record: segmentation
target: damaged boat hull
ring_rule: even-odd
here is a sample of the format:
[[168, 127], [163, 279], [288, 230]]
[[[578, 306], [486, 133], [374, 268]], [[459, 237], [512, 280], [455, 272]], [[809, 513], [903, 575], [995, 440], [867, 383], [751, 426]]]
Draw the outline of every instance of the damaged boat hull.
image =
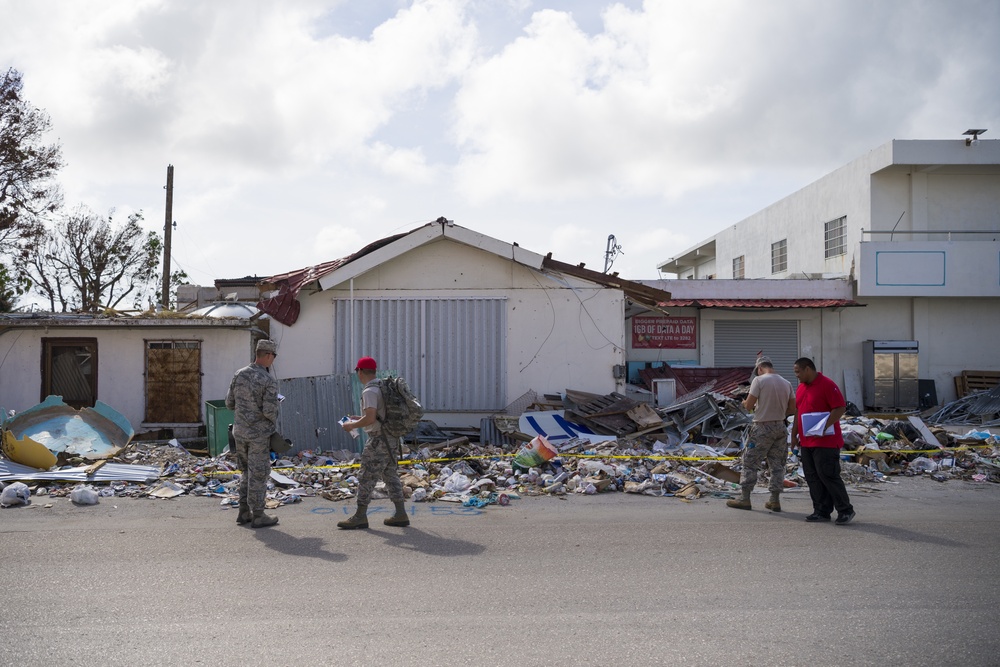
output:
[[46, 470], [56, 464], [56, 454], [62, 453], [90, 460], [104, 459], [114, 455], [129, 443], [134, 435], [133, 427], [124, 416], [106, 404], [98, 401], [93, 408], [75, 409], [65, 404], [60, 396], [49, 396], [41, 403], [19, 413], [3, 422], [3, 450], [5, 455], [14, 462]]

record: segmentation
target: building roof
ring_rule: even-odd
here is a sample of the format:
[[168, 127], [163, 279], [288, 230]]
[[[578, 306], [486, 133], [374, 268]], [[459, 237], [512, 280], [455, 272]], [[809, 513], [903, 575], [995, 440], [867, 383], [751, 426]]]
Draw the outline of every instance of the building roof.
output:
[[715, 308], [750, 309], [772, 309], [861, 307], [865, 305], [849, 299], [812, 299], [808, 298], [796, 299], [700, 299], [671, 299], [658, 304], [661, 308], [678, 307]]
[[657, 303], [670, 298], [670, 293], [662, 290], [619, 278], [616, 274], [604, 274], [585, 269], [583, 265], [566, 264], [552, 259], [550, 253], [544, 257], [520, 247], [517, 243], [510, 244], [454, 224], [442, 218], [405, 233], [387, 237], [374, 242], [349, 256], [321, 264], [269, 277], [262, 284], [276, 293], [256, 304], [259, 309], [289, 327], [297, 321], [301, 306], [298, 297], [299, 292], [308, 285], [316, 284], [317, 289], [326, 289], [342, 283], [415, 248], [443, 237], [488, 252], [538, 271], [552, 271], [570, 275], [611, 288], [622, 290], [626, 297], [651, 309], [657, 309]]

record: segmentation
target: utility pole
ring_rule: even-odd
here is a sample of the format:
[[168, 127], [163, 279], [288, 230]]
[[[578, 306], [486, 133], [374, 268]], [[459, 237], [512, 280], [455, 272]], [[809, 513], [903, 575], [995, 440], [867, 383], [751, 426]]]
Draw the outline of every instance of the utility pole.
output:
[[163, 272], [161, 302], [164, 308], [169, 308], [170, 269], [172, 219], [173, 179], [173, 166], [168, 164], [167, 171], [166, 197], [165, 214], [164, 243]]

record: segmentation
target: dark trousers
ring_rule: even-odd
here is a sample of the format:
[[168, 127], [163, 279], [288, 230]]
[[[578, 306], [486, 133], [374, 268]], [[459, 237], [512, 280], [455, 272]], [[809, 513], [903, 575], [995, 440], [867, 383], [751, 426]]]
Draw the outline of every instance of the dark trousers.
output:
[[847, 490], [840, 474], [840, 450], [833, 448], [811, 447], [800, 447], [804, 475], [807, 482], [815, 514], [829, 517], [835, 507], [840, 515], [853, 512]]

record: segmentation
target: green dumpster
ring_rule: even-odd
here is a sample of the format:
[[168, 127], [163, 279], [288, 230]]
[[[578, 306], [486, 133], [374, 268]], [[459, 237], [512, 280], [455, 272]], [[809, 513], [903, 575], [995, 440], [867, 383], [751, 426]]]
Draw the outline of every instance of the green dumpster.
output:
[[206, 427], [209, 455], [213, 457], [221, 454], [228, 444], [228, 428], [234, 421], [234, 412], [226, 407], [225, 400], [210, 400], [205, 402]]

